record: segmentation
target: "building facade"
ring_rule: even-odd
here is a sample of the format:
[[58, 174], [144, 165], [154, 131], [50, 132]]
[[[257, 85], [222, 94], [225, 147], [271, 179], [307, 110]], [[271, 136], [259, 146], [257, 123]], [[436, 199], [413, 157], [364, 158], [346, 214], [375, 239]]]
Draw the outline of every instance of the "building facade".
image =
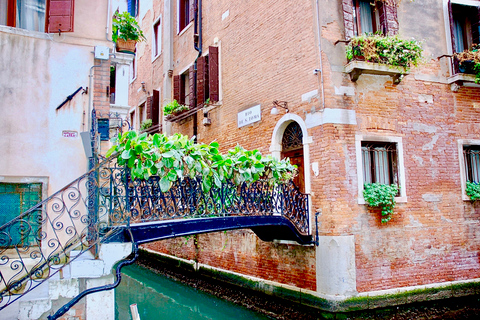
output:
[[[248, 230], [201, 235], [187, 241], [180, 239], [149, 244], [146, 248], [221, 269], [309, 291], [324, 297], [350, 297], [399, 289], [447, 286], [457, 283], [474, 282], [480, 277], [480, 226], [478, 205], [465, 194], [466, 180], [479, 182], [474, 172], [479, 164], [474, 158], [480, 144], [479, 110], [480, 92], [473, 75], [462, 73], [452, 56], [478, 43], [479, 0], [378, 1], [347, 0], [261, 1], [218, 1], [180, 0], [146, 1], [141, 0], [137, 17], [149, 40], [138, 45], [135, 60], [135, 75], [130, 84], [130, 117], [137, 127], [154, 113], [162, 127], [155, 132], [186, 134], [206, 143], [216, 140], [225, 151], [237, 145], [279, 157], [288, 157], [299, 166], [298, 184], [311, 198], [311, 231], [319, 234], [319, 246], [301, 246], [284, 242], [264, 243]], [[421, 40], [423, 48], [422, 60], [406, 74], [395, 74], [375, 66], [350, 66], [346, 56], [346, 44], [352, 37], [371, 32]], [[393, 183], [399, 187], [393, 219], [382, 224], [379, 211], [365, 205], [363, 190], [366, 182]], [[191, 109], [183, 114], [164, 117], [162, 107], [174, 99]]]

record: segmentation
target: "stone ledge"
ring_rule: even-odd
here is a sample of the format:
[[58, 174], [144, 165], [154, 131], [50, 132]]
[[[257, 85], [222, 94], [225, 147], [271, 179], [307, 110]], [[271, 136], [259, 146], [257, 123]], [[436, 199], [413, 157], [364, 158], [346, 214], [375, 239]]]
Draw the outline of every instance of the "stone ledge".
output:
[[383, 64], [361, 61], [350, 61], [345, 67], [345, 73], [348, 73], [350, 75], [350, 79], [354, 82], [358, 80], [359, 76], [362, 74], [387, 75], [392, 77], [394, 84], [399, 84], [405, 75], [408, 75], [409, 73], [407, 69], [403, 67], [392, 66]]
[[451, 85], [451, 89], [453, 92], [457, 92], [461, 86], [475, 87], [480, 88], [480, 84], [475, 83], [475, 75], [472, 74], [458, 73], [448, 78], [447, 79], [447, 83]]

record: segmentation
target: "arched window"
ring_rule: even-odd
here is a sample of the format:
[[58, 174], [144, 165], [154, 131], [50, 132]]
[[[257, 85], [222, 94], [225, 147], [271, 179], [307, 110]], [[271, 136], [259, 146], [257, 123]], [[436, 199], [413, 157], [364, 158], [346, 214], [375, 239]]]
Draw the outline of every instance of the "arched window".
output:
[[303, 142], [303, 134], [300, 126], [297, 122], [293, 121], [289, 123], [284, 132], [282, 139], [282, 158], [290, 158], [290, 162], [298, 167], [298, 176], [294, 179], [294, 183], [298, 186], [301, 192], [305, 192], [304, 165]]

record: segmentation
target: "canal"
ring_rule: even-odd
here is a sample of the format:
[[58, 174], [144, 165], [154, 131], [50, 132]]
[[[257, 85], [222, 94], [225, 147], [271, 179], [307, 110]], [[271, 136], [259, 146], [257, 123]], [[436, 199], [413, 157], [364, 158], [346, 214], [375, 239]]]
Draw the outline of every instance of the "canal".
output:
[[243, 307], [216, 297], [207, 293], [203, 292], [184, 284], [155, 273], [150, 270], [135, 264], [126, 267], [122, 269], [122, 280], [119, 286], [115, 290], [116, 308], [115, 312], [117, 320], [131, 320], [130, 305], [137, 303], [139, 314], [141, 320], [171, 319], [179, 320], [192, 319], [207, 319], [216, 320], [239, 319], [271, 319], [264, 315], [256, 313]]

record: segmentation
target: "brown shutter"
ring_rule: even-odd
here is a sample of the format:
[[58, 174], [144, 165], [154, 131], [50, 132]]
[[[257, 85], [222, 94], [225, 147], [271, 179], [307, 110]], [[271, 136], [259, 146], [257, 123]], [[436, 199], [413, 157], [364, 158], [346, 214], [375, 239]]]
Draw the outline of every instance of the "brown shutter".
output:
[[386, 18], [386, 24], [385, 22], [386, 30], [385, 28], [386, 33], [385, 34], [390, 36], [395, 35], [397, 34], [399, 29], [397, 13], [397, 6], [396, 2], [392, 1], [393, 2], [383, 2], [383, 6]]
[[189, 69], [189, 104], [190, 108], [196, 107], [195, 106], [195, 95], [196, 97], [195, 90], [195, 72], [193, 64]]
[[474, 18], [477, 20], [472, 21], [472, 32], [473, 44], [480, 44], [480, 34], [479, 30], [480, 22], [480, 6], [478, 6], [476, 11], [474, 15]]
[[189, 22], [194, 20], [195, 10], [195, 0], [189, 0]]
[[173, 98], [179, 103], [181, 103], [180, 86], [181, 88], [181, 76], [179, 75], [175, 75], [173, 78]]
[[210, 46], [209, 49], [208, 67], [209, 87], [209, 97], [211, 102], [219, 101], [219, 60], [218, 47]]
[[152, 96], [148, 96], [146, 102], [146, 118], [148, 119], [152, 119], [152, 104], [153, 100]]
[[452, 52], [455, 53], [456, 51], [456, 44], [454, 27], [454, 23], [452, 5], [451, 0], [449, 0], [448, 3], [449, 16], [450, 28], [451, 36], [452, 48]]
[[159, 124], [159, 117], [160, 109], [159, 111], [160, 101], [159, 103], [160, 98], [159, 91], [155, 90], [153, 90], [152, 101], [152, 125], [156, 125]]
[[382, 33], [380, 34], [387, 35], [388, 33], [388, 22], [387, 18], [386, 7], [383, 2], [377, 2], [376, 5], [376, 10], [378, 10], [379, 14], [380, 25], [377, 27], [377, 31], [379, 31]]
[[49, 0], [48, 6], [48, 10], [47, 29], [49, 33], [66, 32], [74, 32], [74, 0]]
[[203, 105], [206, 99], [205, 96], [205, 71], [206, 67], [205, 63], [206, 59], [205, 56], [202, 56], [198, 58], [197, 63], [197, 105]]
[[344, 19], [345, 35], [345, 39], [348, 40], [355, 36], [355, 28], [354, 15], [354, 11], [355, 9], [353, 0], [342, 0], [343, 15]]

